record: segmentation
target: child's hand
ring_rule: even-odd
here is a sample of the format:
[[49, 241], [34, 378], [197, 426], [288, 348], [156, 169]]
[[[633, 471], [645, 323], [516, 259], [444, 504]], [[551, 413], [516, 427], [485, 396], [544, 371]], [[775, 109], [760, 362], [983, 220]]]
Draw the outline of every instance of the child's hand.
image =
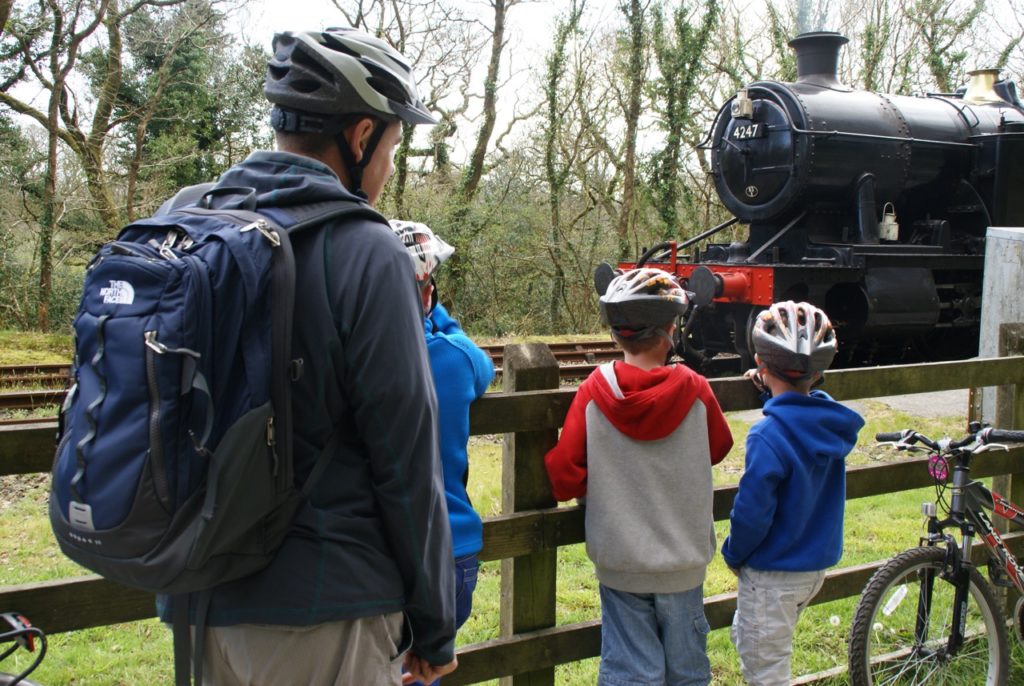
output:
[[757, 368], [747, 370], [743, 375], [744, 377], [750, 379], [759, 393], [766, 392], [767, 388]]

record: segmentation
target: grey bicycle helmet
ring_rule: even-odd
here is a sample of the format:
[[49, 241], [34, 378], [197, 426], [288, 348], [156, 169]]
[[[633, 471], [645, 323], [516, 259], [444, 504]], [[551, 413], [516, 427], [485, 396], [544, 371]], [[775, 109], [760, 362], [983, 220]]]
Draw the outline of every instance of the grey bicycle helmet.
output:
[[[285, 132], [322, 134], [334, 137], [350, 178], [353, 193], [365, 195], [361, 189], [363, 171], [372, 158], [389, 122], [400, 121], [412, 124], [437, 124], [419, 97], [411, 67], [402, 55], [386, 43], [358, 30], [347, 28], [330, 28], [321, 32], [284, 32], [275, 35], [273, 43], [274, 54], [269, 62], [263, 93], [274, 106], [270, 123], [276, 131]], [[343, 129], [359, 116], [370, 116], [377, 122], [358, 162], [347, 143], [341, 136]]]
[[813, 305], [803, 302], [784, 301], [775, 304], [758, 315], [752, 330], [752, 339], [755, 351], [765, 367], [778, 374], [794, 380], [807, 379], [829, 368], [837, 350], [837, 338], [829, 319], [823, 311]]
[[672, 276], [663, 270], [648, 268], [641, 268], [628, 271], [615, 277], [608, 285], [606, 291], [599, 299], [599, 306], [602, 319], [619, 337], [636, 340], [657, 335], [657, 330], [672, 322], [676, 317], [685, 313], [689, 303], [687, 295]]
[[[338, 132], [334, 128], [350, 114], [368, 114], [388, 122], [398, 120], [412, 124], [433, 124], [437, 122], [420, 99], [410, 64], [400, 53], [386, 43], [359, 30], [348, 28], [330, 28], [324, 31], [284, 32], [276, 34], [273, 41], [274, 54], [269, 61], [264, 90], [266, 98], [284, 113], [275, 115], [275, 129], [332, 134]], [[290, 124], [289, 129], [278, 128]]]
[[430, 280], [438, 267], [454, 253], [454, 248], [439, 237], [425, 224], [417, 222], [398, 220], [393, 219], [389, 222], [393, 230], [406, 248], [412, 262], [417, 283], [424, 284]]

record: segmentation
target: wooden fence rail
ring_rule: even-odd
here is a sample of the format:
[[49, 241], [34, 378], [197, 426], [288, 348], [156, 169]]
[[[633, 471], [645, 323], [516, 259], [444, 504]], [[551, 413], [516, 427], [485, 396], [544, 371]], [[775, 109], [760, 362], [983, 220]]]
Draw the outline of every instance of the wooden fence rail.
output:
[[[600, 654], [600, 625], [595, 621], [554, 627], [556, 548], [584, 541], [583, 515], [578, 507], [553, 508], [540, 457], [553, 444], [575, 390], [558, 388], [557, 362], [544, 345], [510, 346], [505, 355], [505, 392], [488, 394], [471, 407], [471, 433], [505, 435], [503, 478], [504, 515], [485, 520], [482, 560], [503, 560], [501, 637], [460, 649], [458, 670], [444, 681], [450, 686], [501, 678], [504, 684], [553, 684], [553, 666], [596, 656]], [[990, 386], [1004, 387], [1001, 397], [1017, 402], [1002, 415], [1016, 427], [1023, 426], [1024, 357], [1017, 348], [1011, 357], [829, 372], [825, 389], [839, 400]], [[94, 576], [0, 588], [0, 609], [22, 611], [47, 632], [62, 632], [154, 617], [155, 611], [152, 595], [127, 589]], [[0, 475], [48, 472], [52, 460], [56, 423], [18, 427], [0, 427]], [[910, 459], [881, 465], [848, 468], [847, 497], [852, 499], [919, 488], [932, 483], [923, 459]], [[815, 604], [858, 595], [878, 563], [830, 571]], [[761, 405], [748, 380], [733, 378], [709, 382], [725, 411], [753, 409]], [[1005, 453], [988, 453], [971, 469], [974, 477], [1024, 473], [1024, 447]], [[735, 606], [735, 593], [706, 598], [705, 610], [712, 629], [728, 626]], [[735, 485], [715, 489], [714, 519], [727, 519], [735, 493]], [[1024, 549], [1024, 533], [1008, 536], [1011, 548]]]

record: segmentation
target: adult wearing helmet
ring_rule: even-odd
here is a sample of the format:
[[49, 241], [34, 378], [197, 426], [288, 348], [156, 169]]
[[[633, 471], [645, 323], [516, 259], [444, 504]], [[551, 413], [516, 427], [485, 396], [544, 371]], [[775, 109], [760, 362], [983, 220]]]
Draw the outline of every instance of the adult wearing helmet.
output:
[[810, 390], [836, 355], [837, 338], [825, 313], [811, 304], [788, 302], [776, 303], [759, 315], [751, 332], [758, 369], [751, 372], [756, 386], [768, 396], [763, 410], [765, 418], [750, 429], [746, 445], [745, 467], [732, 508], [730, 534], [722, 548], [723, 558], [738, 577], [737, 609], [730, 635], [739, 653], [743, 677], [750, 684], [789, 684], [793, 633], [798, 617], [820, 588], [827, 568], [837, 563], [842, 554], [845, 495], [845, 458], [854, 445], [864, 420], [854, 411], [838, 403], [821, 390]]
[[302, 153], [311, 143], [319, 147], [316, 151], [339, 175], [344, 186], [356, 194], [364, 194], [372, 205], [393, 171], [393, 153], [401, 139], [401, 123], [432, 124], [437, 123], [419, 97], [411, 67], [403, 56], [386, 43], [355, 29], [333, 28], [320, 32], [283, 32], [275, 36], [264, 89], [265, 96], [274, 105], [270, 122], [276, 132], [279, 146], [296, 148]]
[[392, 227], [408, 252], [423, 304], [425, 336], [438, 402], [440, 451], [455, 567], [456, 629], [466, 622], [470, 614], [479, 565], [477, 555], [482, 548], [482, 522], [467, 493], [468, 468], [469, 408], [474, 401], [484, 394], [495, 373], [491, 358], [472, 341], [438, 301], [434, 279], [437, 268], [454, 253], [454, 249], [423, 223], [391, 220]]
[[331, 449], [332, 455], [271, 565], [255, 575], [216, 587], [210, 600], [204, 666], [208, 684], [400, 684], [403, 664], [414, 676], [429, 681], [454, 669], [454, 607], [452, 552], [438, 451], [436, 402], [422, 329], [422, 310], [405, 251], [383, 218], [371, 208], [391, 174], [402, 125], [434, 122], [418, 96], [409, 62], [385, 43], [351, 28], [276, 34], [265, 83], [278, 150], [256, 152], [218, 179], [210, 204], [232, 197], [232, 189], [252, 189], [246, 200], [262, 214], [344, 202], [357, 208], [291, 235], [297, 272], [292, 356], [295, 479], [302, 484], [322, 450]]

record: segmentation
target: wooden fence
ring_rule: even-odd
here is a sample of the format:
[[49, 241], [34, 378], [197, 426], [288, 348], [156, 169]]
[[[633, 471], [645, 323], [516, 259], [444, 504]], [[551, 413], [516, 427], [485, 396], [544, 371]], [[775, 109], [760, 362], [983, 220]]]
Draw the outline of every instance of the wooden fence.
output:
[[[502, 560], [500, 638], [460, 649], [458, 670], [443, 681], [450, 686], [501, 678], [504, 685], [535, 686], [554, 684], [554, 666], [600, 655], [600, 627], [597, 621], [555, 626], [556, 548], [584, 541], [583, 515], [579, 507], [554, 507], [541, 458], [554, 442], [575, 390], [558, 388], [558, 363], [544, 344], [510, 345], [505, 354], [504, 392], [488, 394], [471, 407], [472, 434], [503, 434], [503, 515], [485, 520], [482, 560]], [[825, 389], [839, 401], [954, 389], [999, 386], [1000, 407], [997, 421], [1004, 429], [1024, 426], [1024, 326], [1004, 325], [1001, 358], [829, 372]], [[47, 632], [63, 632], [154, 617], [154, 597], [91, 576], [0, 588], [0, 609], [21, 611]], [[22, 427], [0, 427], [0, 475], [44, 472], [50, 469], [56, 424]], [[923, 459], [910, 459], [877, 466], [850, 467], [847, 479], [847, 498], [852, 499], [919, 488], [932, 483]], [[858, 595], [878, 563], [832, 570], [815, 604]], [[735, 378], [710, 381], [714, 392], [725, 411], [756, 409], [761, 405], [748, 380]], [[971, 471], [975, 477], [1024, 474], [1024, 447], [1005, 453], [987, 453]], [[734, 592], [706, 598], [705, 609], [711, 628], [728, 627], [735, 607]], [[714, 500], [714, 520], [727, 520], [736, 486], [716, 488]], [[1021, 499], [1023, 475], [1001, 486], [1015, 501]], [[1014, 549], [1024, 548], [1024, 534], [1009, 534], [1008, 541]]]

